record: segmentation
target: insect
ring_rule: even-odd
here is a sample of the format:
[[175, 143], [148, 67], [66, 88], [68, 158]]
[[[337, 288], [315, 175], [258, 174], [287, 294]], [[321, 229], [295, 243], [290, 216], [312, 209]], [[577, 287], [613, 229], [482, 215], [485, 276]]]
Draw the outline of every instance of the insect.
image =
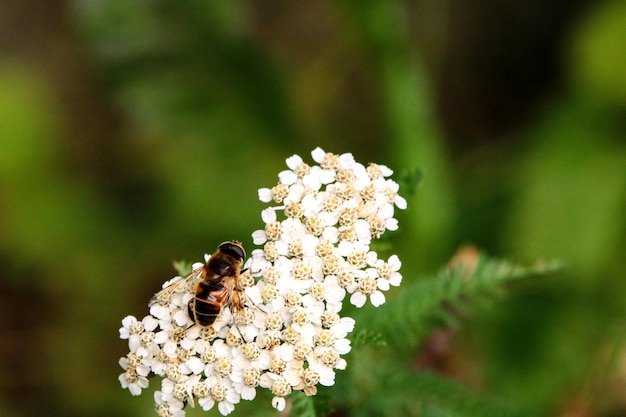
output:
[[196, 282], [194, 298], [188, 303], [188, 315], [196, 323], [202, 326], [209, 326], [213, 324], [225, 306], [229, 306], [233, 312], [241, 311], [244, 307], [242, 291], [238, 285], [241, 272], [241, 268], [246, 257], [245, 251], [241, 243], [237, 241], [228, 241], [219, 245], [216, 251], [203, 266], [194, 270], [184, 278], [173, 283], [156, 294], [150, 301], [150, 305], [168, 300], [172, 293], [183, 288], [190, 283]]

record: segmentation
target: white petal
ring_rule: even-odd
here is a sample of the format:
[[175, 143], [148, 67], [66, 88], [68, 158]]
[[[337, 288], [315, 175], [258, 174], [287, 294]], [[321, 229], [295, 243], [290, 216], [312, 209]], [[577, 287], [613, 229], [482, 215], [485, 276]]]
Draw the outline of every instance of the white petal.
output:
[[284, 397], [273, 397], [272, 402], [272, 406], [279, 411], [281, 411], [281, 412], [285, 409], [286, 403], [286, 402]]
[[351, 304], [359, 308], [363, 306], [368, 298], [362, 293], [360, 292], [356, 292], [351, 295], [350, 300]]
[[338, 221], [337, 215], [333, 213], [329, 212], [321, 212], [318, 217], [324, 226], [334, 226]]
[[166, 331], [160, 331], [155, 334], [154, 342], [160, 345], [166, 342], [169, 338], [169, 333]]
[[378, 262], [377, 253], [374, 251], [369, 251], [367, 254], [367, 264], [370, 266], [375, 266]]
[[214, 406], [215, 402], [211, 396], [207, 396], [200, 399], [198, 401], [200, 405], [204, 411], [209, 411]]
[[393, 173], [393, 171], [388, 167], [384, 165], [378, 165], [378, 166], [381, 171], [383, 176], [386, 177], [391, 176]]
[[345, 339], [340, 339], [335, 342], [334, 347], [336, 349], [339, 354], [343, 355], [349, 353], [351, 349], [350, 342], [350, 340], [343, 338]]
[[319, 240], [318, 238], [309, 234], [306, 234], [302, 239], [302, 246], [303, 256], [310, 257], [316, 256], [315, 255], [315, 250]]
[[356, 177], [355, 185], [358, 190], [361, 190], [368, 186], [371, 182], [371, 181], [365, 167], [361, 164], [357, 164], [353, 170]]
[[394, 286], [398, 286], [401, 284], [402, 280], [402, 276], [400, 273], [396, 272], [395, 272], [393, 273], [392, 273], [389, 279], [389, 283]]
[[365, 275], [376, 280], [377, 278], [378, 280], [378, 273], [377, 269], [373, 268], [369, 268], [365, 271]]
[[147, 379], [143, 377], [139, 377], [139, 378], [136, 383], [132, 384], [128, 384], [128, 389], [132, 395], [140, 395], [141, 393], [141, 389], [143, 388], [147, 388], [148, 386], [148, 381]]
[[342, 167], [350, 169], [356, 164], [354, 157], [351, 153], [344, 153], [339, 156], [340, 164], [341, 162]]
[[132, 383], [134, 384], [129, 384], [128, 388], [132, 396], [138, 396], [140, 395], [142, 390], [140, 386], [138, 384]]
[[396, 255], [391, 255], [388, 260], [387, 263], [391, 266], [393, 271], [397, 271], [399, 270], [401, 266], [401, 262], [398, 256]]
[[158, 319], [162, 319], [161, 320], [169, 318], [170, 312], [169, 308], [158, 304], [155, 304], [150, 307], [150, 314]]
[[149, 382], [147, 378], [143, 377], [140, 377], [138, 381], [139, 386], [142, 388], [146, 388], [149, 386]]
[[[136, 353], [138, 357], [145, 358], [142, 360], [149, 360], [149, 357], [154, 355], [150, 349], [143, 346], [141, 346], [137, 348]], [[149, 347], [151, 348], [155, 347], [155, 353], [159, 352], [158, 351], [158, 347], [156, 347], [156, 344], [153, 344]]]
[[258, 190], [258, 197], [261, 202], [267, 203], [271, 201], [272, 201], [272, 196], [271, 189], [269, 188], [262, 188]]
[[131, 315], [127, 316], [122, 320], [122, 323], [123, 327], [128, 328], [137, 323], [137, 318]]
[[240, 397], [239, 393], [232, 389], [228, 389], [227, 392], [226, 397], [226, 401], [232, 404], [236, 404], [239, 403]]
[[337, 285], [335, 286], [329, 286], [331, 285], [325, 287], [324, 298], [327, 302], [334, 305], [340, 303], [344, 299], [346, 294], [346, 290]]
[[333, 372], [329, 372], [331, 373], [326, 373], [320, 376], [319, 384], [323, 386], [330, 386], [334, 385], [335, 381], [335, 373]]
[[187, 338], [185, 338], [179, 343], [182, 348], [192, 351], [195, 346], [195, 341], [191, 339]]
[[386, 228], [391, 231], [394, 231], [398, 229], [398, 223], [397, 219], [393, 218], [386, 220]]
[[345, 241], [341, 241], [338, 246], [338, 252], [341, 256], [346, 257], [353, 253], [355, 249], [353, 243], [351, 242]]
[[285, 171], [280, 172], [278, 176], [281, 184], [290, 185], [294, 184], [297, 180], [297, 176], [294, 172], [289, 170], [285, 170]]
[[370, 300], [373, 306], [377, 307], [385, 303], [386, 299], [383, 293], [379, 291], [375, 291], [370, 297]]
[[289, 244], [283, 241], [277, 241], [275, 247], [276, 245], [276, 249], [279, 254], [284, 256], [288, 255], [289, 249]]
[[377, 206], [381, 206], [384, 204], [390, 203], [389, 202], [387, 196], [387, 195], [381, 192], [377, 192], [374, 196], [374, 202], [376, 205]]
[[262, 374], [258, 385], [264, 388], [269, 388], [272, 386], [273, 382], [273, 374], [267, 372]]
[[136, 371], [139, 376], [145, 377], [149, 374], [150, 370], [151, 369], [147, 366], [143, 365], [139, 365], [136, 367]]
[[169, 339], [165, 342], [165, 343], [162, 350], [168, 357], [175, 357], [177, 350], [177, 344], [173, 341]]
[[255, 387], [243, 386], [241, 390], [241, 398], [248, 401], [253, 400], [256, 396], [256, 391]]
[[124, 372], [118, 376], [118, 377], [121, 387], [125, 389], [128, 388], [128, 381]]
[[396, 195], [395, 200], [395, 204], [399, 209], [403, 210], [407, 208], [407, 203], [406, 199], [399, 195]]
[[277, 216], [274, 208], [270, 207], [263, 210], [262, 209], [261, 215], [262, 219], [266, 224], [268, 223], [272, 223], [276, 221]]
[[129, 338], [129, 350], [132, 352], [136, 352], [137, 350], [141, 345], [141, 336], [134, 334], [136, 335], [131, 335]]
[[367, 221], [359, 218], [355, 224], [355, 230], [357, 238], [361, 243], [367, 244], [371, 243], [371, 232]]
[[311, 155], [314, 161], [318, 163], [321, 163], [323, 160], [326, 154], [326, 153], [322, 148], [318, 147], [311, 152]]
[[178, 325], [181, 326], [185, 326], [192, 323], [192, 322], [187, 311], [179, 310], [173, 315], [173, 318]]
[[286, 159], [286, 164], [290, 169], [295, 170], [301, 163], [302, 165], [303, 160], [299, 155], [295, 154], [290, 157]]
[[[123, 368], [121, 369], [127, 370], [128, 368], [128, 361], [127, 357], [121, 357], [118, 361], [119, 365]], [[121, 375], [120, 376], [121, 378]]]
[[322, 235], [323, 238], [333, 243], [337, 242], [339, 237], [339, 232], [337, 228], [335, 227], [326, 227], [323, 232]]
[[306, 195], [301, 199], [301, 204], [306, 216], [316, 215], [320, 210], [320, 201], [318, 201], [318, 197], [317, 193], [310, 193]]
[[264, 244], [267, 240], [267, 236], [265, 231], [263, 230], [256, 230], [256, 231], [252, 233], [253, 243], [256, 245], [260, 245]]
[[217, 339], [213, 344], [213, 349], [214, 347], [217, 356], [227, 356], [228, 353], [230, 349], [225, 343], [223, 339]]
[[378, 285], [377, 285], [380, 290], [384, 291], [388, 291], [390, 287], [389, 282], [388, 280], [384, 279], [378, 279], [377, 282]]
[[153, 331], [157, 326], [159, 321], [152, 316], [150, 315], [143, 318], [142, 322], [143, 324], [145, 329], [149, 331]]
[[204, 369], [205, 364], [202, 361], [199, 357], [195, 356], [186, 361], [187, 365], [191, 371], [195, 374], [200, 374]]
[[320, 182], [323, 184], [329, 184], [335, 181], [335, 177], [336, 175], [335, 171], [329, 170], [321, 170], [318, 177]]
[[226, 401], [222, 401], [218, 403], [218, 409], [221, 414], [225, 416], [231, 413], [234, 409], [234, 405]]
[[261, 291], [258, 286], [254, 285], [256, 286], [245, 288], [245, 293], [255, 305], [259, 305], [262, 301]]
[[289, 187], [289, 193], [287, 197], [285, 199], [285, 205], [296, 202], [300, 202], [304, 193], [305, 189], [305, 187], [301, 184], [293, 184], [293, 185]]
[[312, 190], [317, 191], [321, 188], [322, 182], [316, 170], [309, 174], [305, 176], [302, 180], [303, 185]]
[[389, 219], [393, 217], [394, 213], [394, 209], [393, 205], [387, 203], [380, 207], [378, 211], [378, 215], [383, 219]]
[[349, 317], [344, 317], [340, 319], [340, 320], [342, 324], [347, 331], [348, 332], [352, 332], [354, 329], [355, 324], [355, 320], [353, 318]]

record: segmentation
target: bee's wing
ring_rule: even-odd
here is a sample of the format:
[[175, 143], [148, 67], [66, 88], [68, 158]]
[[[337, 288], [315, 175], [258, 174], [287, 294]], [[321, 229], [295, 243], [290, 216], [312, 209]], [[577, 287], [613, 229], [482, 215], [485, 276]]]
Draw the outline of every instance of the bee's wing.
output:
[[204, 265], [195, 269], [185, 277], [178, 277], [178, 279], [174, 278], [169, 285], [168, 285], [152, 297], [149, 302], [149, 306], [156, 304], [168, 304], [171, 298], [172, 294], [178, 291], [182, 291], [187, 285], [200, 279], [204, 273]]

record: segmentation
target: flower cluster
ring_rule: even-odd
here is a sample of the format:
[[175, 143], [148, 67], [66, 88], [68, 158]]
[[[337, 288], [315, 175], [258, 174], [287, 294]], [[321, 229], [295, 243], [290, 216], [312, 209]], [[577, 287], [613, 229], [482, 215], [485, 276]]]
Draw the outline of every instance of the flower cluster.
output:
[[[184, 405], [197, 403], [206, 411], [216, 406], [222, 415], [228, 415], [240, 400], [254, 400], [257, 388], [269, 389], [274, 396], [271, 404], [280, 411], [285, 408], [285, 398], [295, 389], [314, 396], [318, 385], [329, 386], [334, 384], [335, 370], [346, 368], [346, 361], [341, 357], [352, 349], [347, 336], [354, 328], [354, 319], [340, 316], [343, 301], [349, 293], [351, 303], [360, 308], [369, 300], [376, 307], [385, 302], [383, 291], [400, 284], [400, 261], [395, 255], [386, 260], [378, 259], [378, 254], [370, 249], [370, 243], [388, 230], [398, 229], [393, 209], [406, 207], [406, 201], [398, 195], [398, 184], [387, 178], [393, 172], [385, 166], [372, 164], [366, 167], [355, 161], [351, 154], [336, 155], [317, 148], [311, 154], [317, 165], [308, 165], [297, 154], [287, 159], [288, 170], [282, 171], [276, 186], [259, 190], [260, 201], [271, 205], [261, 213], [266, 227], [252, 234], [254, 244], [263, 247], [253, 251], [233, 290], [240, 293], [246, 307], [238, 309], [224, 307], [214, 323], [206, 327], [192, 322], [187, 305], [194, 298], [197, 274], [193, 273], [187, 278], [177, 277], [164, 284], [165, 292], [151, 301], [150, 314], [141, 320], [129, 315], [122, 322], [120, 337], [128, 340], [130, 352], [119, 361], [124, 371], [119, 378], [121, 385], [137, 396], [148, 386], [148, 376], [155, 375], [162, 377], [161, 389], [155, 392], [155, 402], [159, 416], [184, 416]], [[205, 265], [200, 263], [193, 266], [196, 272]]]

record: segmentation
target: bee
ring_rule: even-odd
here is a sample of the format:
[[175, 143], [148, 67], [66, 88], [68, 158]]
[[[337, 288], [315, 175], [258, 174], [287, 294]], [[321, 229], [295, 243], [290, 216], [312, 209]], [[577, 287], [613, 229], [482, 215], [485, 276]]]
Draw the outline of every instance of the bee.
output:
[[193, 322], [205, 327], [213, 324], [226, 305], [234, 312], [243, 310], [244, 306], [242, 291], [239, 286], [239, 282], [242, 266], [246, 257], [245, 251], [241, 243], [237, 241], [228, 241], [219, 245], [216, 251], [202, 267], [197, 268], [184, 278], [173, 283], [156, 294], [151, 300], [149, 304], [162, 303], [169, 299], [173, 293], [191, 283], [196, 282], [194, 298], [188, 303], [188, 313]]

